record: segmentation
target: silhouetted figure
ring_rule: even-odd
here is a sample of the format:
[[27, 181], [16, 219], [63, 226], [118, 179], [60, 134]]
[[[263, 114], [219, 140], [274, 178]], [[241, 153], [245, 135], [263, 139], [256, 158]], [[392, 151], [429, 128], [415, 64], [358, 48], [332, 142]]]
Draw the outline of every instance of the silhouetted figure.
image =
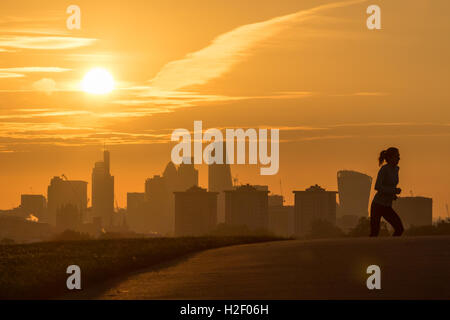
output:
[[394, 231], [393, 236], [400, 236], [404, 230], [402, 222], [399, 216], [392, 208], [392, 204], [393, 200], [397, 199], [397, 194], [401, 194], [401, 189], [396, 187], [399, 181], [398, 173], [399, 169], [398, 164], [400, 159], [399, 150], [396, 148], [392, 147], [381, 152], [379, 158], [379, 165], [381, 166], [385, 160], [386, 164], [381, 167], [378, 173], [375, 188], [377, 192], [372, 202], [371, 207], [370, 219], [371, 227], [371, 232], [370, 237], [377, 237], [380, 229], [380, 221], [382, 217], [391, 224], [395, 231]]

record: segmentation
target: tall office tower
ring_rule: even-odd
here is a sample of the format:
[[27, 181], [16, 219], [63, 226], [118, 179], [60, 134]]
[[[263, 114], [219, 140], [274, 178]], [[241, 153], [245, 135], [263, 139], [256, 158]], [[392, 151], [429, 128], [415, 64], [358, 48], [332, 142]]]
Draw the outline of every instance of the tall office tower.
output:
[[336, 224], [336, 191], [327, 191], [316, 184], [315, 186], [312, 186], [304, 191], [292, 191], [295, 195], [294, 216], [294, 229], [295, 235], [301, 236], [306, 235], [310, 232], [312, 223], [316, 220], [321, 220], [329, 222], [334, 225]]
[[398, 197], [398, 199], [393, 202], [393, 208], [398, 214], [402, 220], [404, 227], [408, 228], [412, 226], [421, 226], [432, 225], [432, 198], [429, 198], [417, 196], [415, 197]]
[[342, 170], [343, 171], [338, 171], [337, 176], [339, 200], [339, 210], [338, 214], [340, 217], [345, 216], [367, 217], [368, 215], [368, 207], [372, 181], [371, 177], [365, 174], [354, 171]]
[[233, 190], [225, 190], [225, 220], [226, 224], [242, 226], [243, 225], [247, 226], [250, 229], [268, 230], [268, 195], [269, 191], [262, 191], [248, 184], [240, 186]]
[[197, 186], [193, 186], [184, 192], [175, 192], [175, 236], [199, 236], [204, 235], [212, 231], [215, 227], [217, 223], [217, 192], [209, 192], [204, 189]]
[[62, 206], [70, 204], [76, 206], [82, 218], [87, 208], [87, 182], [83, 181], [67, 180], [64, 176], [64, 180], [60, 177], [55, 176], [51, 180], [49, 187], [48, 185], [47, 197], [48, 201], [47, 206], [47, 216], [45, 220], [52, 225], [56, 225], [56, 218], [57, 210], [61, 208]]
[[129, 226], [133, 231], [140, 232], [145, 232], [146, 221], [145, 221], [148, 215], [146, 208], [145, 193], [133, 192], [127, 192], [127, 221]]
[[109, 151], [105, 150], [104, 153], [104, 161], [96, 162], [92, 172], [92, 210], [93, 216], [101, 218], [102, 226], [107, 228], [112, 226], [112, 219], [114, 211], [114, 177], [110, 173], [110, 156]]
[[31, 215], [35, 216], [40, 221], [44, 220], [44, 219], [46, 212], [46, 208], [47, 206], [45, 197], [43, 195], [31, 194], [22, 194], [21, 197], [21, 204], [20, 206], [23, 212], [26, 216]]
[[178, 170], [178, 190], [176, 191], [185, 191], [193, 186], [198, 186], [198, 170], [196, 170], [193, 163], [193, 159], [191, 159], [190, 164], [184, 162], [179, 165]]
[[148, 178], [145, 183], [145, 198], [148, 208], [148, 214], [144, 220], [142, 228], [145, 228], [145, 232], [156, 232], [163, 235], [170, 233], [173, 229], [173, 221], [170, 217], [170, 206], [169, 202], [171, 198], [167, 188], [165, 178], [158, 175], [156, 175], [152, 178]]
[[217, 209], [219, 223], [225, 221], [225, 197], [224, 190], [232, 190], [233, 186], [232, 182], [231, 169], [229, 164], [227, 164], [226, 157], [226, 152], [225, 148], [226, 144], [224, 141], [224, 160], [223, 164], [216, 164], [216, 163], [208, 165], [208, 191], [218, 193], [218, 211]]
[[179, 182], [177, 168], [171, 160], [167, 165], [163, 173], [163, 177], [167, 192], [167, 196], [166, 196], [168, 200], [167, 204], [165, 220], [167, 224], [168, 228], [167, 232], [173, 235], [174, 229], [175, 211], [174, 213], [175, 199], [174, 192], [179, 190]]
[[169, 160], [169, 162], [166, 166], [162, 176], [163, 176], [166, 187], [169, 192], [173, 192], [178, 189], [178, 176], [177, 169], [173, 162]]

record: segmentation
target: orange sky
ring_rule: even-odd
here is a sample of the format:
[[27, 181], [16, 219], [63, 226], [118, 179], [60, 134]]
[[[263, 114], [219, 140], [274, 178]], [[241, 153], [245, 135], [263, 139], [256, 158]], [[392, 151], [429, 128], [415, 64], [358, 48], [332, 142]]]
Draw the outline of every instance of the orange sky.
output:
[[[51, 176], [65, 174], [70, 178], [89, 181], [94, 162], [100, 160], [103, 142], [111, 149], [112, 171], [116, 178], [116, 196], [120, 206], [126, 206], [126, 191], [143, 191], [145, 178], [161, 173], [170, 158], [170, 133], [177, 128], [193, 129], [193, 120], [202, 120], [204, 127], [280, 128], [280, 172], [274, 176], [260, 176], [257, 166], [244, 165], [231, 167], [241, 183], [269, 184], [274, 193], [280, 193], [280, 181], [288, 202], [292, 201], [291, 191], [317, 183], [329, 189], [336, 189], [336, 171], [342, 169], [353, 169], [375, 176], [377, 171], [377, 157], [382, 148], [399, 146], [401, 154], [400, 186], [406, 196], [412, 194], [434, 197], [434, 216], [446, 217], [445, 204], [450, 201], [450, 127], [449, 58], [450, 4], [447, 0], [347, 1], [288, 0], [268, 1], [223, 1], [207, 0], [185, 1], [65, 1], [57, 0], [27, 1], [0, 1], [0, 209], [18, 206], [21, 193], [45, 193]], [[107, 69], [115, 78], [116, 88], [111, 94], [96, 96], [80, 91], [80, 83], [85, 73], [96, 66]], [[375, 3], [381, 6], [382, 30], [369, 31], [366, 26], [366, 7]], [[66, 30], [66, 9], [71, 3], [81, 7], [82, 21], [81, 30]], [[200, 184], [207, 186], [206, 167], [200, 166]]]

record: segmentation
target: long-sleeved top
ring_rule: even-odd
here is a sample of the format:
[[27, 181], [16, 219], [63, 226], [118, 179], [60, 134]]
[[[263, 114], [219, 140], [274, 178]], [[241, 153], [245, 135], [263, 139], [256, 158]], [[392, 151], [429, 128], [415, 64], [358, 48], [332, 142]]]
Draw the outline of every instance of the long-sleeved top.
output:
[[374, 197], [373, 202], [388, 207], [392, 206], [392, 201], [396, 199], [397, 197], [395, 192], [399, 181], [398, 173], [399, 171], [399, 167], [386, 164], [380, 168], [378, 173], [375, 185], [375, 189], [377, 192]]

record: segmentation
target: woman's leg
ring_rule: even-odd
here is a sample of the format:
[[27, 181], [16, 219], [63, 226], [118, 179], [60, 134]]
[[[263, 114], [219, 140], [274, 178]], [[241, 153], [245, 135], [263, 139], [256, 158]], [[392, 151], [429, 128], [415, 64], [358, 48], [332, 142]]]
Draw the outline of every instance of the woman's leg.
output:
[[380, 206], [373, 203], [372, 203], [371, 207], [370, 220], [370, 225], [371, 229], [370, 233], [370, 237], [377, 237], [379, 233], [380, 227], [381, 214], [380, 210]]
[[391, 224], [394, 229], [394, 230], [393, 236], [399, 236], [403, 233], [404, 229], [402, 222], [400, 218], [396, 212], [391, 208], [388, 208], [383, 215], [384, 218]]

